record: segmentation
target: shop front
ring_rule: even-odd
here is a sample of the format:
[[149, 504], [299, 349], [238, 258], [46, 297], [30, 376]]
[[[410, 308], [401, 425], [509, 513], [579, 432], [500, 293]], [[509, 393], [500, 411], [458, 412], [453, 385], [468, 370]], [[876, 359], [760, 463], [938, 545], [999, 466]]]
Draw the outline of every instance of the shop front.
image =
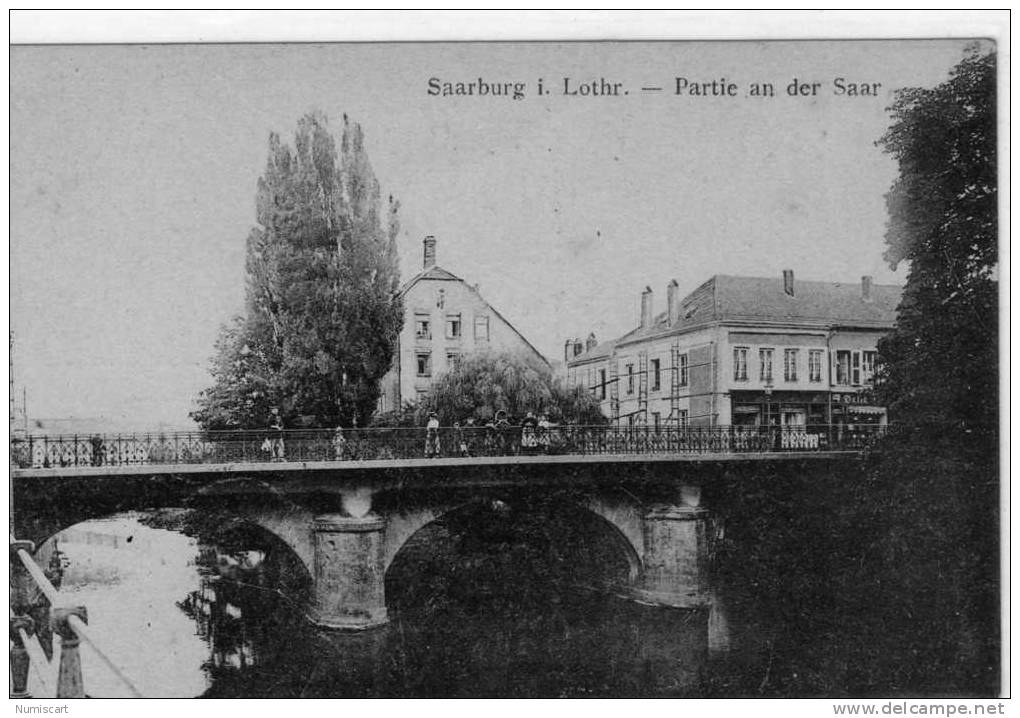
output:
[[731, 425], [743, 427], [788, 427], [793, 428], [818, 426], [828, 424], [828, 394], [820, 392], [766, 391], [734, 391], [730, 393], [732, 412]]
[[887, 410], [883, 407], [875, 405], [873, 396], [869, 390], [858, 392], [833, 392], [832, 397], [832, 424], [852, 430], [862, 427], [885, 426], [888, 420]]

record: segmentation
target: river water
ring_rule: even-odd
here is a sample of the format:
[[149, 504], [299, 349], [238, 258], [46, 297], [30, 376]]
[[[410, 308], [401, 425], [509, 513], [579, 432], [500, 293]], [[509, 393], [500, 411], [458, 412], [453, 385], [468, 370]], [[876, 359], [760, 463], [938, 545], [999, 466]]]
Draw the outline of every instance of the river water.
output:
[[[309, 580], [294, 558], [264, 535], [208, 531], [215, 517], [204, 522], [185, 511], [123, 514], [76, 525], [40, 548], [36, 561], [61, 565], [61, 589], [89, 608], [89, 621], [112, 656], [143, 694], [150, 697], [657, 697], [714, 695], [735, 667], [751, 687], [769, 670], [763, 651], [768, 637], [750, 613], [731, 610], [722, 591], [706, 609], [682, 610], [643, 605], [559, 581], [543, 564], [542, 550], [518, 536], [483, 537], [468, 544], [452, 542], [450, 528], [439, 525], [421, 534], [404, 561], [387, 575], [387, 600], [392, 622], [383, 628], [353, 635], [317, 629], [303, 618]], [[83, 647], [86, 692], [99, 698], [127, 695], [111, 674]]]

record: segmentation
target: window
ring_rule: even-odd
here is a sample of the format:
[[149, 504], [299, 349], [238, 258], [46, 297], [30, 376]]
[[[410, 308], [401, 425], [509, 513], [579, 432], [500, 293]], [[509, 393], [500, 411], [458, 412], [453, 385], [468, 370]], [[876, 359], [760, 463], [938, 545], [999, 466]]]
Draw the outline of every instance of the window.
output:
[[748, 377], [747, 374], [747, 357], [748, 349], [745, 347], [736, 347], [733, 351], [733, 358], [734, 380], [739, 381], [746, 381]]
[[431, 376], [431, 354], [427, 352], [417, 353], [416, 356], [417, 376], [422, 377], [427, 377]]
[[598, 392], [600, 399], [605, 400], [607, 395], [606, 386], [606, 369], [599, 369], [598, 375], [599, 379], [599, 383]]
[[652, 382], [652, 389], [653, 391], [661, 389], [660, 372], [660, 359], [656, 358], [651, 360]]
[[862, 354], [862, 382], [865, 384], [872, 384], [874, 381], [875, 368], [877, 352], [873, 351], [864, 351]]
[[784, 349], [784, 379], [789, 382], [797, 381], [797, 369], [798, 349]]
[[474, 337], [476, 341], [489, 341], [489, 318], [486, 316], [476, 316], [474, 322]]
[[448, 314], [446, 318], [446, 338], [451, 339], [459, 339], [462, 335], [461, 314]]
[[461, 359], [461, 354], [458, 352], [447, 352], [446, 355], [447, 365], [449, 369], [454, 369], [458, 367], [460, 363]]
[[681, 428], [687, 428], [689, 424], [688, 414], [688, 410], [684, 409], [685, 410], [678, 410], [678, 426]]
[[415, 314], [415, 335], [417, 339], [431, 339], [430, 318], [428, 314]]
[[633, 394], [635, 386], [634, 370], [634, 366], [635, 365], [631, 364], [626, 365], [627, 375], [627, 394]]
[[836, 352], [836, 385], [850, 385], [850, 371], [851, 351], [840, 350]]
[[860, 385], [861, 381], [861, 361], [860, 352], [852, 352], [851, 374], [852, 385]]
[[688, 386], [688, 355], [685, 353], [679, 355], [679, 386], [684, 387]]
[[773, 378], [773, 361], [774, 349], [770, 348], [763, 348], [759, 350], [760, 368], [760, 379], [763, 381], [771, 381]]
[[657, 412], [652, 412], [652, 422], [655, 432], [658, 434], [661, 426], [661, 413]]
[[821, 382], [822, 364], [822, 350], [809, 350], [809, 382]]

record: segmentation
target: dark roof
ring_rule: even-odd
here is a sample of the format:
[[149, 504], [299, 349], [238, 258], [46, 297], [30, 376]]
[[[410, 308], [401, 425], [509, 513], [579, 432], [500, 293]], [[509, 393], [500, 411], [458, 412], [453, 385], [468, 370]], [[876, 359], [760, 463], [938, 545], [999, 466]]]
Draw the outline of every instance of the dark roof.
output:
[[422, 280], [464, 281], [463, 280], [444, 269], [435, 265], [420, 272], [403, 284], [399, 291], [401, 295], [405, 294], [413, 285]]
[[716, 275], [682, 299], [677, 320], [669, 327], [667, 312], [657, 315], [649, 328], [637, 327], [616, 340], [603, 343], [571, 360], [575, 363], [609, 356], [615, 346], [671, 331], [679, 332], [713, 322], [741, 322], [766, 324], [798, 324], [814, 326], [889, 329], [894, 325], [902, 288], [894, 285], [872, 285], [870, 301], [863, 300], [861, 284], [795, 280], [793, 297], [785, 293], [782, 276], [765, 278]]

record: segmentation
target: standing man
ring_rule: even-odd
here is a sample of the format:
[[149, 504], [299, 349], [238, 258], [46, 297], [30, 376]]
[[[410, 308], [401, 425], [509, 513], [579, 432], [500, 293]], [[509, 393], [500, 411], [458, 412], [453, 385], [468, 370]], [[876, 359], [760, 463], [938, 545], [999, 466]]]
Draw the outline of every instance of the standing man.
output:
[[434, 458], [438, 456], [440, 451], [439, 436], [439, 429], [440, 425], [436, 412], [430, 412], [426, 426], [425, 454], [426, 458]]
[[272, 443], [272, 461], [283, 461], [285, 453], [282, 418], [279, 413], [278, 409], [274, 407], [271, 411], [272, 413], [272, 420], [271, 427], [274, 432]]

